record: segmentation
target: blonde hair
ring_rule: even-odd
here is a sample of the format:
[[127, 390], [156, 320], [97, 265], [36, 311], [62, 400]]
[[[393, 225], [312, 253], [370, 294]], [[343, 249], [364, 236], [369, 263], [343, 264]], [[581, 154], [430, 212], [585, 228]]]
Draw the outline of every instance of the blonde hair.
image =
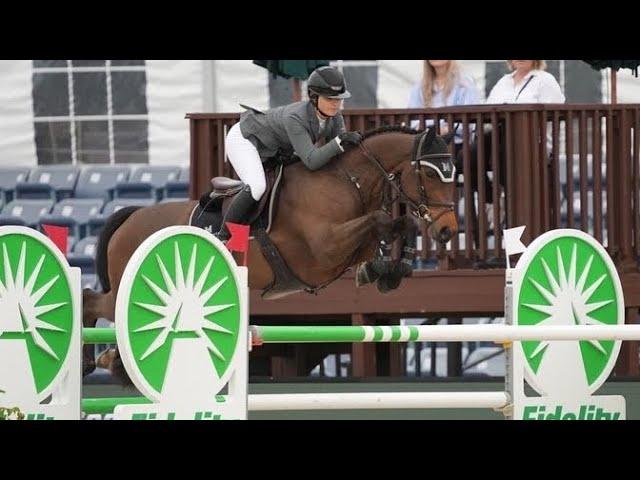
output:
[[[430, 64], [428, 60], [424, 60], [422, 88], [425, 108], [429, 108], [431, 106], [435, 84], [436, 74], [435, 68]], [[459, 66], [456, 60], [449, 60], [448, 62], [444, 87], [443, 98], [448, 98], [456, 83], [459, 77]]]
[[[533, 69], [536, 70], [546, 70], [547, 66], [545, 60], [532, 60], [533, 64]], [[507, 60], [507, 64], [508, 64], [510, 70], [514, 70], [514, 66], [513, 65], [512, 60]]]

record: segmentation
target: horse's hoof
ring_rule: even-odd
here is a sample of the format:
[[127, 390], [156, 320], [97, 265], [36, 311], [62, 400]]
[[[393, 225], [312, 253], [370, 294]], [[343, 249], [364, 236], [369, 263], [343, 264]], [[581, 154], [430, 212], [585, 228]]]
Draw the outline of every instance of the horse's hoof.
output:
[[356, 286], [358, 288], [371, 283], [378, 278], [377, 274], [373, 271], [368, 263], [365, 262], [360, 264], [357, 268], [356, 273]]
[[378, 291], [383, 294], [387, 293], [398, 288], [402, 280], [402, 276], [396, 276], [386, 275], [379, 278], [376, 283]]
[[361, 263], [357, 268], [355, 277], [356, 281], [356, 287], [359, 288], [368, 283], [370, 283], [366, 272], [365, 263]]
[[106, 369], [110, 369], [116, 354], [116, 348], [110, 348], [105, 350], [100, 354], [96, 360], [96, 366], [100, 368]]
[[413, 263], [412, 261], [403, 259], [400, 263], [398, 268], [399, 272], [398, 273], [403, 277], [409, 277], [412, 275], [413, 271]]
[[82, 363], [83, 371], [83, 377], [88, 375], [94, 372], [96, 368], [96, 364], [94, 358], [93, 345], [83, 345], [83, 359]]
[[96, 367], [96, 363], [91, 359], [92, 360], [87, 360], [83, 361], [83, 377], [85, 377], [89, 375], [95, 371]]

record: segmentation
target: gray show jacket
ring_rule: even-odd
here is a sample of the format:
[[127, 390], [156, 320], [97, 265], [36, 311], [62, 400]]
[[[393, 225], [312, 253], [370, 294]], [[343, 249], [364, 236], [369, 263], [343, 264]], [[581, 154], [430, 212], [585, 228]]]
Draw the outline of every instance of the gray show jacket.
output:
[[[319, 122], [315, 112], [315, 106], [309, 101], [302, 101], [260, 112], [254, 109], [249, 109], [242, 113], [240, 120], [240, 128], [242, 135], [254, 145], [263, 161], [277, 155], [291, 156], [294, 152], [310, 170], [316, 170], [322, 167], [342, 151], [335, 138], [339, 134], [345, 131], [344, 121], [341, 113], [327, 119], [323, 132], [319, 132]], [[321, 138], [327, 142], [322, 146], [315, 146]]]

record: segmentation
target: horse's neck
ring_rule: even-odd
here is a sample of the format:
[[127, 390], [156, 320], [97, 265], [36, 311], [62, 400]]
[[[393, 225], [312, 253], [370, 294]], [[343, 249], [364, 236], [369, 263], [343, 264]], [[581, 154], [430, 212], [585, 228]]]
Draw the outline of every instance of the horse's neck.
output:
[[[407, 134], [394, 132], [371, 137], [365, 141], [366, 146], [372, 154], [376, 157], [387, 173], [397, 172], [402, 164], [409, 159], [413, 142], [413, 137]], [[372, 161], [367, 160], [369, 164]]]
[[[351, 175], [355, 175], [363, 193], [368, 209], [378, 209], [383, 202], [383, 190], [385, 183], [385, 176], [378, 166], [359, 149], [354, 149], [345, 164]], [[410, 156], [412, 142], [411, 137], [405, 134], [390, 134], [371, 137], [365, 140], [365, 147], [378, 161], [387, 175], [391, 173], [397, 173], [403, 164]], [[391, 145], [390, 140], [390, 135], [398, 136], [398, 140]]]

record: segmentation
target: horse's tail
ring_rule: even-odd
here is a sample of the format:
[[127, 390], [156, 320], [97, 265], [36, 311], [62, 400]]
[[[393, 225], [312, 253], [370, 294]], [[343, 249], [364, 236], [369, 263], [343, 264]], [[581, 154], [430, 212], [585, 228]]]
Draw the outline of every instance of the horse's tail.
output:
[[128, 219], [130, 215], [141, 207], [137, 206], [128, 206], [117, 211], [108, 218], [99, 236], [96, 248], [96, 259], [95, 261], [97, 274], [101, 285], [103, 293], [107, 293], [111, 290], [108, 273], [108, 261], [107, 254], [109, 241], [117, 229]]

